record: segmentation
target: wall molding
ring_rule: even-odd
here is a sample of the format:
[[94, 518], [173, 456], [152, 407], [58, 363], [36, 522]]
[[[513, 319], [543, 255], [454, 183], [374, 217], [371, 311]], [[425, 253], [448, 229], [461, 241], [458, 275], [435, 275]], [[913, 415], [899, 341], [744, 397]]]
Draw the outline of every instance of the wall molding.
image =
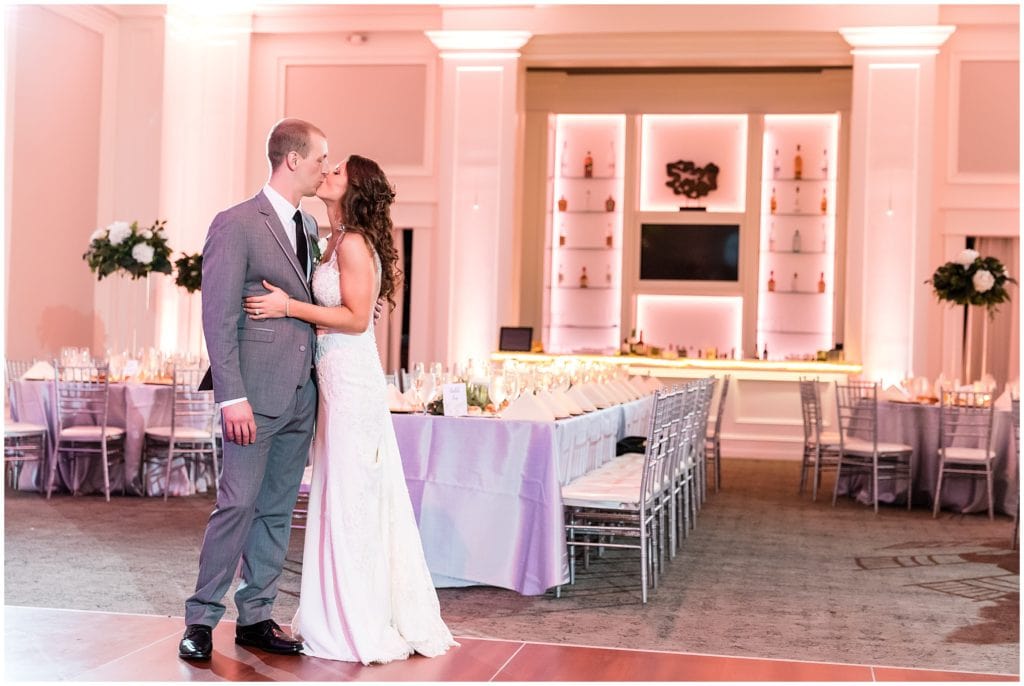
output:
[[959, 170], [959, 116], [961, 67], [964, 62], [1019, 62], [1019, 53], [1007, 50], [992, 50], [983, 52], [978, 50], [953, 51], [949, 56], [947, 77], [949, 85], [947, 108], [947, 129], [946, 182], [953, 184], [1019, 184], [1019, 169], [1017, 174], [1008, 174], [963, 172]]
[[418, 165], [388, 165], [388, 176], [393, 182], [396, 177], [433, 177], [435, 166], [435, 127], [437, 104], [437, 62], [435, 58], [419, 55], [385, 55], [369, 54], [364, 57], [356, 57], [310, 56], [306, 57], [286, 56], [278, 56], [275, 61], [275, 74], [276, 91], [274, 95], [275, 108], [278, 117], [283, 117], [285, 110], [285, 96], [287, 88], [287, 71], [290, 66], [328, 66], [333, 67], [356, 66], [409, 66], [424, 67], [425, 90], [422, 163]]

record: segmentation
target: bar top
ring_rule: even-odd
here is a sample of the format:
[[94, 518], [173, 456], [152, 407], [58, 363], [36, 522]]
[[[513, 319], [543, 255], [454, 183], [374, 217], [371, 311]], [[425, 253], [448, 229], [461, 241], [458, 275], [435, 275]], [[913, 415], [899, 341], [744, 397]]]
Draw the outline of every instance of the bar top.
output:
[[760, 377], [791, 378], [802, 375], [856, 375], [861, 373], [862, 365], [858, 363], [790, 360], [746, 360], [688, 358], [670, 359], [631, 355], [565, 355], [498, 351], [491, 354], [491, 360], [499, 362], [510, 359], [541, 363], [567, 359], [626, 365], [631, 373], [661, 376], [684, 376], [705, 375], [709, 372], [736, 372], [743, 376]]

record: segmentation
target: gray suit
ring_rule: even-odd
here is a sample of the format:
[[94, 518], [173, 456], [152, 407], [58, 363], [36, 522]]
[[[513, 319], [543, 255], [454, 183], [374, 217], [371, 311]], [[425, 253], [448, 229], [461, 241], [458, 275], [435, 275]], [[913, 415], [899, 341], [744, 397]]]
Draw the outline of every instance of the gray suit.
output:
[[[243, 579], [235, 595], [240, 625], [250, 625], [270, 618], [290, 534], [290, 520], [308, 454], [316, 409], [316, 388], [311, 375], [315, 337], [314, 327], [297, 319], [285, 318], [252, 321], [242, 311], [243, 296], [266, 293], [262, 279], [284, 289], [294, 299], [308, 302], [312, 299], [309, 284], [286, 234], [295, 228], [282, 226], [267, 197], [262, 193], [217, 215], [210, 226], [203, 252], [202, 302], [204, 327], [216, 401], [247, 397], [253, 409], [257, 429], [256, 442], [245, 447], [225, 440], [222, 473], [215, 511], [210, 516], [203, 543], [195, 594], [186, 601], [185, 623], [215, 626], [226, 610], [222, 601], [241, 559]], [[307, 234], [316, 235], [316, 222], [304, 212], [303, 219]]]

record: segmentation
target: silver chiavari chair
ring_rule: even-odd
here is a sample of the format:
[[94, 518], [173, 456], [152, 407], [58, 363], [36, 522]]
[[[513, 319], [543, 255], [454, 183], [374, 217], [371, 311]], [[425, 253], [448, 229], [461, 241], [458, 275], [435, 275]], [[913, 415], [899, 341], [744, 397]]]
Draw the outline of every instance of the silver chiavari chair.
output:
[[823, 416], [819, 382], [815, 379], [799, 379], [799, 388], [803, 421], [804, 439], [800, 481], [798, 492], [802, 495], [804, 490], [809, 472], [812, 480], [812, 499], [816, 500], [820, 485], [822, 472], [826, 470], [835, 470], [838, 462], [840, 442], [839, 433], [823, 431]]
[[989, 393], [959, 391], [942, 391], [940, 401], [939, 444], [939, 472], [933, 506], [933, 517], [937, 517], [941, 504], [941, 493], [944, 480], [951, 474], [985, 479], [989, 520], [994, 519], [993, 480], [993, 465], [996, 454], [992, 447], [992, 431], [994, 415], [994, 404]]

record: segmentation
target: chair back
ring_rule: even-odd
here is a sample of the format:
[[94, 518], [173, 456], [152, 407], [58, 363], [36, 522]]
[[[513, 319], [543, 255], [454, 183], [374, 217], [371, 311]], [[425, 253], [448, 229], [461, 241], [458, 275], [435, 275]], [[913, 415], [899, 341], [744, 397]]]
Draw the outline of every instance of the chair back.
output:
[[850, 381], [844, 384], [835, 383], [840, 442], [840, 450], [844, 449], [845, 442], [850, 438], [855, 437], [871, 441], [877, 451], [878, 435], [878, 382]]
[[198, 387], [204, 371], [199, 367], [175, 365], [173, 369], [173, 399], [171, 423], [171, 432], [173, 436], [177, 428], [187, 428], [198, 429], [213, 435], [214, 422], [217, 416], [213, 390], [199, 391]]
[[971, 391], [942, 391], [940, 401], [939, 448], [943, 451], [957, 443], [964, 447], [979, 448], [989, 451], [991, 447], [992, 432], [994, 413], [994, 404], [991, 394]]
[[105, 439], [108, 418], [109, 378], [106, 365], [90, 366], [62, 366], [55, 360], [53, 364], [55, 371], [53, 382], [58, 436], [66, 427], [88, 425], [103, 427], [102, 435]]
[[819, 383], [817, 379], [808, 379], [802, 378], [798, 381], [805, 441], [805, 445], [813, 446], [820, 443], [822, 430], [822, 415]]
[[714, 430], [714, 434], [716, 437], [720, 436], [726, 403], [730, 380], [730, 375], [726, 374], [722, 380], [722, 385], [717, 407]]
[[679, 396], [679, 391], [660, 389], [655, 394], [649, 427], [640, 486], [640, 501], [642, 509], [647, 510], [664, 488], [671, 459], [673, 447], [676, 443], [679, 429], [678, 404], [676, 400]]
[[5, 383], [5, 391], [6, 395], [5, 404], [10, 416], [14, 417], [16, 410], [19, 406], [18, 388], [16, 382], [21, 379], [24, 375], [31, 367], [35, 361], [19, 360], [6, 360]]

